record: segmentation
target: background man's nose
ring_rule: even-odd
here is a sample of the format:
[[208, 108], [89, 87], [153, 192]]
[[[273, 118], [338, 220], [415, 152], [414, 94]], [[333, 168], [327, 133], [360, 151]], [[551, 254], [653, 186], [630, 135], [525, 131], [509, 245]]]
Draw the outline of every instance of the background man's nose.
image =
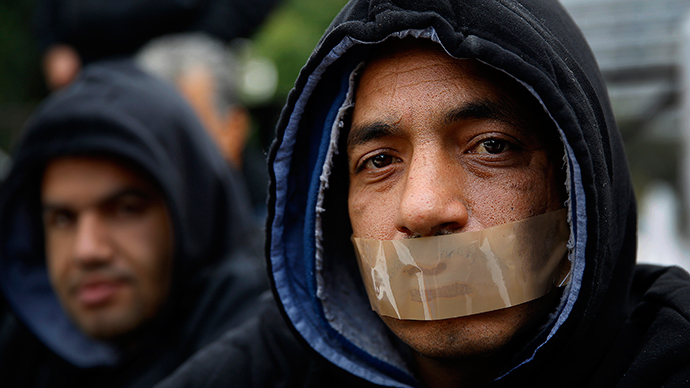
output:
[[75, 233], [74, 248], [74, 258], [85, 264], [91, 264], [103, 262], [109, 260], [112, 254], [112, 247], [108, 239], [107, 227], [99, 217], [95, 214], [83, 214], [79, 219]]
[[461, 177], [437, 164], [421, 162], [411, 168], [406, 178], [396, 222], [398, 231], [402, 232], [410, 236], [431, 236], [439, 234], [456, 232], [467, 224], [468, 218], [467, 208], [460, 193]]

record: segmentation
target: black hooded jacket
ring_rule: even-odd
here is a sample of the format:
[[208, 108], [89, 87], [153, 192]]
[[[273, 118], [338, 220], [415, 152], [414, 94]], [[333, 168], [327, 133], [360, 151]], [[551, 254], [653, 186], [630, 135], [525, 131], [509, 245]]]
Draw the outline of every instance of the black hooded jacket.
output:
[[[351, 231], [347, 210], [347, 169], [338, 168], [345, 158], [338, 129], [348, 131], [342, 112], [350, 108], [348, 94], [353, 88], [349, 75], [385, 40], [408, 38], [433, 40], [454, 58], [473, 58], [512, 77], [532, 95], [551, 120], [563, 144], [570, 237], [568, 257], [572, 264], [571, 280], [562, 293], [560, 302], [535, 333], [502, 369], [490, 387], [685, 387], [690, 386], [690, 277], [680, 269], [636, 265], [636, 205], [622, 140], [613, 116], [603, 79], [584, 37], [562, 6], [556, 0], [351, 0], [332, 23], [301, 72], [283, 110], [269, 160], [271, 177], [267, 232], [267, 251], [276, 304], [299, 340], [290, 340], [287, 330], [276, 320], [250, 336], [240, 331], [205, 350], [167, 381], [168, 386], [213, 386], [225, 376], [252, 386], [376, 386], [409, 387], [421, 386], [405, 354], [371, 308], [363, 288], [350, 240]], [[265, 369], [232, 368], [245, 346]], [[307, 345], [312, 358], [299, 365], [294, 359], [302, 357], [298, 341]]]
[[[31, 118], [14, 155], [14, 164], [0, 191], [0, 286], [13, 315], [5, 317], [0, 328], [0, 382], [7, 387], [151, 386], [165, 376], [194, 352], [245, 320], [255, 309], [255, 300], [267, 287], [261, 256], [262, 235], [254, 224], [245, 189], [224, 161], [191, 109], [173, 87], [144, 73], [128, 60], [92, 64], [87, 68], [74, 84], [50, 97]], [[109, 156], [127, 162], [161, 189], [171, 217], [174, 242], [173, 279], [167, 303], [133, 350], [122, 350], [104, 342], [93, 340], [81, 333], [62, 310], [51, 288], [46, 269], [41, 208], [39, 200], [40, 181], [45, 163], [55, 156], [84, 155]]]

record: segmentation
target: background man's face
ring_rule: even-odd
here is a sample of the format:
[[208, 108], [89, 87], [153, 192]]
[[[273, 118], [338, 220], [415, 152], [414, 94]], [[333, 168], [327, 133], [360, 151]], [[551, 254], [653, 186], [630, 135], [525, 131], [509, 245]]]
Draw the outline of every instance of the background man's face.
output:
[[250, 126], [249, 115], [245, 109], [238, 106], [228, 107], [227, 111], [221, 112], [215, 100], [217, 96], [217, 82], [210, 68], [203, 65], [197, 65], [180, 74], [176, 82], [177, 87], [194, 109], [202, 123], [221, 151], [225, 159], [233, 164], [236, 168], [241, 168], [243, 151], [248, 141]]
[[170, 285], [172, 257], [172, 234], [167, 207], [158, 189], [130, 170], [110, 160], [84, 157], [66, 157], [53, 160], [47, 165], [42, 182], [41, 199], [43, 207], [47, 265], [51, 283], [64, 309], [85, 334], [98, 339], [112, 340], [128, 334], [156, 315], [167, 297]]
[[[555, 210], [563, 206], [561, 191], [564, 183], [557, 175], [541, 131], [530, 126], [529, 116], [515, 114], [524, 106], [504, 90], [510, 90], [486, 78], [487, 71], [474, 61], [454, 59], [436, 48], [418, 46], [383, 56], [368, 64], [361, 77], [356, 96], [347, 149], [350, 178], [349, 213], [354, 235], [358, 237], [387, 240], [479, 230]], [[430, 358], [453, 358], [491, 354], [507, 345], [511, 339], [545, 316], [552, 301], [542, 299], [506, 309], [459, 318], [435, 321], [417, 321], [382, 318], [394, 333], [419, 353]]]

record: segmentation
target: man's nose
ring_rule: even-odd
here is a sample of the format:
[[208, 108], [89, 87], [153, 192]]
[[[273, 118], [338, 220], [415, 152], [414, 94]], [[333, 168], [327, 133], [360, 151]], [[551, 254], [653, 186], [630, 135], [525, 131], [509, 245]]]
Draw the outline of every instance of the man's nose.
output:
[[74, 244], [74, 258], [84, 265], [96, 265], [110, 260], [113, 252], [109, 239], [107, 226], [100, 218], [97, 214], [90, 213], [81, 215], [78, 221]]
[[437, 157], [429, 158], [419, 157], [411, 164], [406, 177], [396, 222], [398, 231], [402, 232], [411, 237], [433, 236], [438, 234], [453, 233], [458, 231], [466, 225], [468, 220], [468, 213], [466, 204], [462, 194], [462, 176], [455, 168], [448, 168], [451, 164], [445, 164]]

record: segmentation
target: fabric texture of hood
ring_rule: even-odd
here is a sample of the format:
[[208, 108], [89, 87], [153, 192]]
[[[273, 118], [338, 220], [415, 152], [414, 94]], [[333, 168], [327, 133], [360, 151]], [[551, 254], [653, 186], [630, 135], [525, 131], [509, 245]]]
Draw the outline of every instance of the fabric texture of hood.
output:
[[565, 288], [559, 306], [537, 336], [498, 377], [507, 383], [538, 368], [557, 368], [554, 359], [581, 363], [587, 375], [602, 361], [597, 354], [584, 361], [578, 349], [585, 344], [609, 343], [630, 311], [625, 299], [630, 289], [635, 259], [635, 201], [622, 141], [615, 123], [602, 76], [583, 35], [558, 2], [533, 0], [466, 0], [462, 1], [352, 0], [334, 20], [301, 72], [280, 119], [270, 158], [272, 182], [270, 189], [267, 248], [274, 290], [288, 320], [311, 347], [331, 363], [374, 383], [389, 386], [414, 386], [418, 385], [400, 353], [387, 337], [387, 330], [368, 303], [349, 239], [351, 234], [347, 211], [348, 175], [342, 164], [345, 156], [338, 152], [339, 130], [347, 131], [341, 118], [352, 103], [352, 72], [380, 44], [389, 39], [412, 38], [433, 40], [454, 58], [473, 58], [508, 75], [528, 89], [552, 120], [564, 144], [570, 229], [569, 256], [573, 270], [570, 284]]
[[182, 354], [188, 354], [242, 320], [252, 310], [252, 302], [266, 287], [261, 261], [261, 234], [254, 224], [244, 187], [223, 159], [189, 106], [172, 86], [145, 74], [130, 61], [123, 60], [91, 64], [72, 85], [50, 97], [31, 118], [14, 155], [13, 166], [0, 192], [0, 284], [12, 310], [37, 338], [63, 359], [80, 368], [116, 366], [122, 361], [122, 353], [108, 344], [90, 339], [77, 329], [62, 310], [48, 280], [45, 261], [41, 208], [38, 195], [43, 168], [48, 160], [57, 156], [88, 154], [111, 156], [135, 166], [161, 189], [172, 219], [175, 250], [173, 284], [166, 310], [167, 317], [158, 331], [163, 338], [152, 338], [145, 348], [166, 354], [159, 357], [173, 364], [182, 360], [170, 361]]

